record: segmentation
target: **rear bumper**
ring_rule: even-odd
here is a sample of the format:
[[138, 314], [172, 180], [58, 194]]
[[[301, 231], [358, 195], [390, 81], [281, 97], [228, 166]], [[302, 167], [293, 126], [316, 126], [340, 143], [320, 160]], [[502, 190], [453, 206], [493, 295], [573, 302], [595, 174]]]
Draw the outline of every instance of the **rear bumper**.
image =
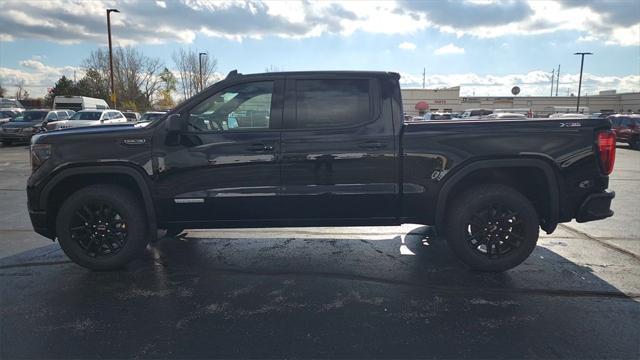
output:
[[615, 213], [610, 208], [612, 199], [615, 197], [615, 192], [609, 190], [602, 192], [589, 195], [583, 202], [579, 208], [578, 213], [575, 220], [580, 223], [602, 219], [610, 217]]

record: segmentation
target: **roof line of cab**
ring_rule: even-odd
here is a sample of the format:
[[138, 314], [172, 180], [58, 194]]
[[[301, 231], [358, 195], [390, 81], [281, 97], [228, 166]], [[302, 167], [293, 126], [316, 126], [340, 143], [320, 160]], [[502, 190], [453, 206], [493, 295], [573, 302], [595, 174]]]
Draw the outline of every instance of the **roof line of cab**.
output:
[[240, 73], [236, 70], [231, 70], [224, 80], [242, 77], [251, 77], [274, 76], [295, 76], [330, 75], [338, 75], [343, 76], [347, 75], [360, 76], [391, 76], [398, 79], [400, 78], [400, 73], [381, 71], [372, 71], [338, 70], [316, 71], [297, 71], [275, 72], [269, 72], [245, 74]]

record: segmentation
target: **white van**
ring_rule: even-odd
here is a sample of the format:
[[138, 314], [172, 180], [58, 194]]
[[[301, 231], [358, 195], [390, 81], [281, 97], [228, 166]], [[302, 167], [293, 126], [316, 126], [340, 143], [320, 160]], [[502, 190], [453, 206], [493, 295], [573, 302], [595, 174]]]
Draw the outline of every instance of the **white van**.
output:
[[57, 96], [54, 98], [53, 109], [68, 109], [72, 110], [77, 111], [88, 109], [109, 109], [109, 107], [105, 100], [94, 98], [79, 96], [71, 96], [68, 95], [64, 96]]

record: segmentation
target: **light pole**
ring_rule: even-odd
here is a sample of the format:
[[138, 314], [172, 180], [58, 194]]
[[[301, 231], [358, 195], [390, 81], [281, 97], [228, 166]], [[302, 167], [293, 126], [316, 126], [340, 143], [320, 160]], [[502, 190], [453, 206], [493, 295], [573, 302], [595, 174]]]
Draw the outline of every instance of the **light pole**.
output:
[[207, 54], [203, 52], [200, 52], [199, 55], [199, 73], [200, 87], [200, 91], [204, 90], [203, 89], [203, 84], [202, 65], [202, 55], [207, 56]]
[[112, 49], [111, 30], [110, 17], [110, 13], [113, 12], [119, 13], [120, 11], [116, 9], [106, 9], [107, 17], [108, 39], [109, 53], [110, 73], [111, 97], [111, 101], [115, 109], [116, 107], [116, 97], [114, 85], [113, 62]]
[[581, 88], [582, 77], [583, 73], [584, 57], [586, 55], [593, 55], [593, 53], [587, 52], [576, 52], [578, 53], [574, 53], [574, 55], [581, 55], [581, 64], [579, 81], [579, 85], [577, 101], [576, 113], [579, 113]]

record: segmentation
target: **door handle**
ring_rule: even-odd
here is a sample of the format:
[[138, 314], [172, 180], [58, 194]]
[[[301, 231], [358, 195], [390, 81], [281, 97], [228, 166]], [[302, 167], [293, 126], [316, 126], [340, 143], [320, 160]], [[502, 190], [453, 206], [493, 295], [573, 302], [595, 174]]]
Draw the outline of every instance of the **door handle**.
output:
[[260, 143], [262, 144], [254, 144], [249, 146], [248, 149], [250, 151], [254, 152], [258, 152], [273, 151], [274, 147], [272, 145], [268, 145], [264, 144]]
[[387, 147], [387, 144], [386, 143], [376, 142], [367, 142], [360, 144], [359, 147], [368, 150], [373, 150], [385, 148]]

